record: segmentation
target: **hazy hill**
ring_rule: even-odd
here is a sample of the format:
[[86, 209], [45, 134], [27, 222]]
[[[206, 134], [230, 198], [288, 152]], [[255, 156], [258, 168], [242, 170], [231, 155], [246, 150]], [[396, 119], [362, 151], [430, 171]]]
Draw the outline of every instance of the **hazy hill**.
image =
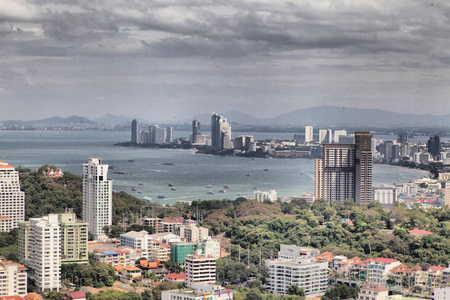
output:
[[55, 117], [38, 120], [29, 121], [26, 123], [41, 124], [68, 124], [66, 125], [73, 124], [95, 124], [95, 122], [87, 118], [78, 116], [72, 116], [64, 118], [60, 117]]

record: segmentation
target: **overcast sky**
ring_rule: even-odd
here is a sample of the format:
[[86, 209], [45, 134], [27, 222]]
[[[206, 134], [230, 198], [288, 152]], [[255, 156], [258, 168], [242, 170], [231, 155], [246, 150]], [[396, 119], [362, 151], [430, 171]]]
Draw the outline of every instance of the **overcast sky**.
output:
[[197, 114], [236, 109], [258, 116], [271, 117], [287, 111], [322, 105], [370, 107], [421, 114], [426, 113], [442, 114], [450, 112], [450, 0], [296, 0], [292, 1], [266, 0], [0, 0], [0, 120], [15, 119], [29, 120], [55, 116], [81, 115], [93, 119], [109, 113], [158, 121], [193, 117]]

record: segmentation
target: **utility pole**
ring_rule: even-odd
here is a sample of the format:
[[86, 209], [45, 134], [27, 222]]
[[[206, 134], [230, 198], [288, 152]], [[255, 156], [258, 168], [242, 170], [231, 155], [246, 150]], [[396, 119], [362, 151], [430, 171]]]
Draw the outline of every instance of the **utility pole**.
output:
[[248, 254], [247, 252], [247, 259], [248, 257], [247, 261], [247, 265], [249, 268], [250, 260], [250, 247], [248, 243], [248, 250], [247, 248], [248, 252], [247, 250]]
[[261, 247], [259, 250], [259, 266], [261, 266]]
[[240, 249], [240, 245], [238, 245], [239, 251], [239, 257], [238, 255], [239, 259], [238, 259], [240, 263], [241, 261]]

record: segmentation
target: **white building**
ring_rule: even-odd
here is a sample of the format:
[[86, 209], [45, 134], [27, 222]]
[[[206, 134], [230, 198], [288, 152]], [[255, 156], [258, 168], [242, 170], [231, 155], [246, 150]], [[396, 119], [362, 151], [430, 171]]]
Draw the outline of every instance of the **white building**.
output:
[[229, 290], [225, 290], [222, 286], [206, 284], [192, 284], [191, 289], [180, 289], [176, 290], [162, 291], [162, 300], [172, 300], [176, 299], [185, 300], [233, 300], [233, 293]]
[[35, 282], [41, 291], [48, 290], [59, 289], [61, 285], [60, 279], [61, 271], [61, 260], [60, 256], [61, 244], [61, 231], [57, 214], [50, 214], [49, 216], [40, 218], [30, 218], [29, 223], [29, 265], [35, 274]]
[[314, 141], [313, 130], [313, 126], [305, 126], [305, 143], [312, 143]]
[[388, 278], [388, 274], [390, 270], [397, 266], [401, 264], [398, 260], [386, 258], [378, 258], [371, 262], [368, 266], [367, 278], [367, 282], [381, 285], [385, 285]]
[[83, 164], [83, 221], [88, 222], [89, 224], [89, 231], [94, 235], [94, 239], [99, 240], [104, 240], [107, 238], [103, 230], [104, 226], [112, 225], [112, 181], [107, 179], [108, 165], [103, 164], [100, 158], [90, 158], [88, 163]]
[[274, 294], [287, 294], [288, 287], [292, 285], [296, 285], [301, 288], [303, 288], [307, 298], [318, 297], [324, 294], [328, 285], [328, 262], [318, 262], [313, 258], [299, 258], [297, 259], [288, 259], [266, 260], [266, 264], [269, 269], [268, 287], [268, 291]]
[[191, 287], [195, 283], [209, 283], [214, 284], [216, 280], [216, 258], [211, 256], [203, 255], [187, 255], [185, 265], [186, 281], [186, 286]]
[[330, 129], [327, 129], [323, 130], [319, 130], [319, 143], [322, 144], [327, 144], [332, 143], [332, 130]]
[[18, 228], [18, 223], [24, 221], [25, 201], [25, 196], [24, 192], [20, 190], [19, 175], [17, 171], [10, 165], [0, 160], [0, 231], [9, 231], [14, 228]]
[[18, 295], [23, 296], [27, 294], [27, 269], [23, 265], [9, 261], [2, 261], [0, 264], [0, 296], [14, 295]]
[[373, 199], [374, 201], [378, 201], [382, 204], [387, 205], [394, 205], [397, 200], [397, 187], [384, 186], [382, 187], [374, 187], [373, 190]]
[[334, 143], [339, 143], [340, 139], [339, 140], [340, 136], [345, 136], [347, 135], [347, 131], [345, 130], [335, 130], [334, 135]]
[[167, 127], [166, 130], [166, 142], [170, 143], [173, 142], [173, 127]]
[[278, 259], [287, 259], [291, 260], [301, 258], [313, 258], [320, 254], [319, 250], [311, 248], [307, 248], [294, 245], [280, 244], [280, 250], [278, 253]]
[[273, 203], [277, 201], [277, 194], [276, 190], [264, 191], [255, 190], [254, 193], [254, 197], [255, 201], [260, 202], [262, 202], [269, 201]]
[[157, 125], [154, 125], [149, 127], [149, 140], [150, 144], [164, 144], [165, 142], [165, 137], [166, 133], [165, 128], [162, 128]]
[[434, 291], [434, 300], [446, 300], [450, 299], [450, 287], [441, 287], [439, 288], [435, 288]]

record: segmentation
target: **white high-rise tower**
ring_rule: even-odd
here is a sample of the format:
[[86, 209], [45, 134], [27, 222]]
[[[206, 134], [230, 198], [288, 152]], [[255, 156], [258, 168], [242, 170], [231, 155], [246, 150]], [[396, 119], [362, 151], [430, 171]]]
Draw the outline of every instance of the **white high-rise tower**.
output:
[[313, 126], [305, 126], [305, 141], [306, 143], [310, 143], [314, 141], [313, 132]]
[[0, 160], [0, 197], [2, 205], [0, 207], [0, 231], [9, 231], [14, 228], [18, 227], [18, 223], [24, 221], [25, 209], [25, 196], [24, 192], [20, 190], [19, 175], [17, 171], [10, 165]]
[[104, 232], [103, 227], [107, 225], [112, 225], [112, 181], [107, 179], [108, 165], [103, 164], [100, 158], [90, 158], [88, 163], [83, 164], [83, 221], [88, 222], [89, 224], [89, 231], [94, 235], [94, 239], [99, 240], [103, 240], [107, 238]]

